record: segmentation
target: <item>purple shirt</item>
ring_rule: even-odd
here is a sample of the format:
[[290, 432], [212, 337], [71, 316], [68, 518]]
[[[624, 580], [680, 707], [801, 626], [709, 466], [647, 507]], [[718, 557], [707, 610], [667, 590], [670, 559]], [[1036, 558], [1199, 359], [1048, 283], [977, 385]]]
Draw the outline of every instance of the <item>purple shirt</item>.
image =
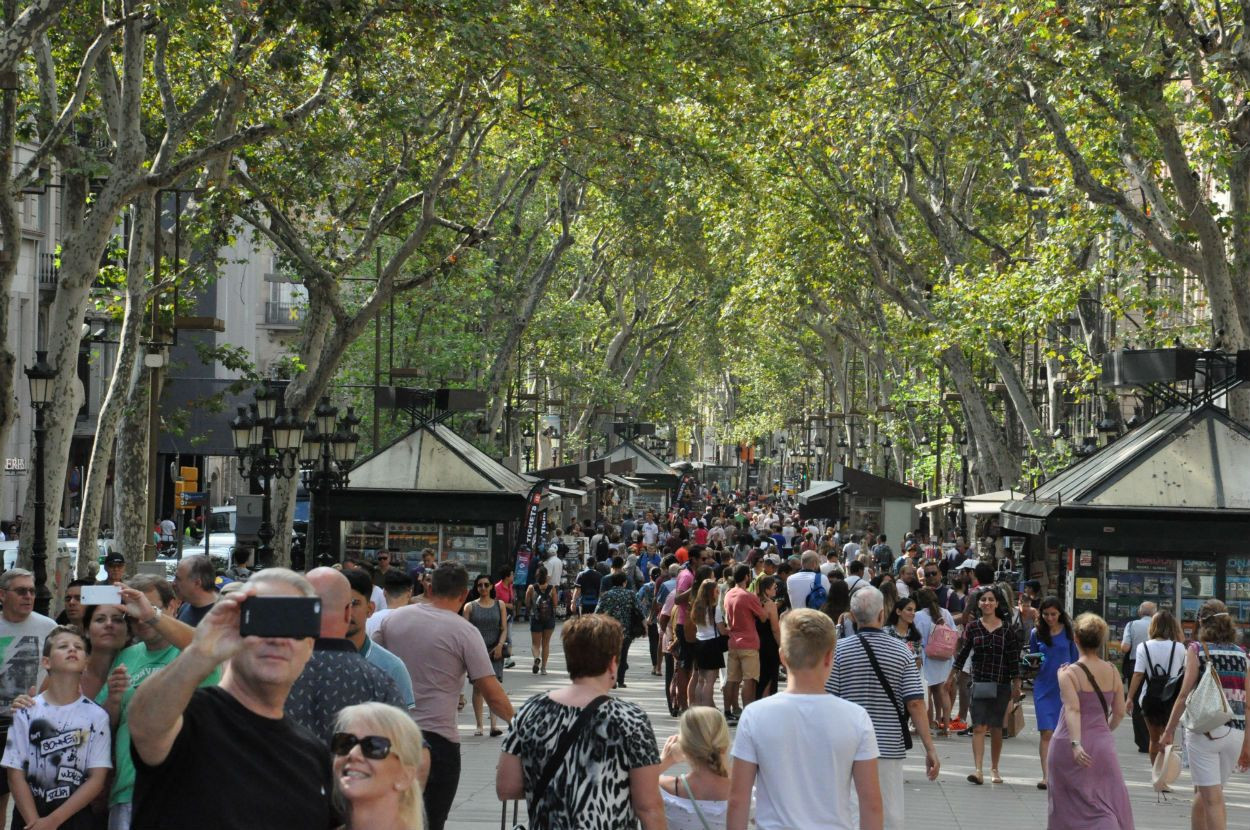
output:
[[466, 675], [471, 682], [495, 674], [479, 630], [458, 614], [437, 608], [427, 603], [419, 603], [392, 610], [372, 639], [402, 660], [412, 680], [415, 704], [412, 715], [422, 729], [432, 732], [454, 743], [460, 743], [457, 722], [457, 705]]

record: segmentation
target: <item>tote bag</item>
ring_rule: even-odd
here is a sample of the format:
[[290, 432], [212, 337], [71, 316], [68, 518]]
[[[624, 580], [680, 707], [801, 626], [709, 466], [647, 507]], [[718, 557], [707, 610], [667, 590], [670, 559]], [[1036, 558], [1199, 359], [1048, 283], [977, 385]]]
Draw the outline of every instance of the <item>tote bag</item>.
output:
[[1186, 707], [1180, 722], [1187, 730], [1198, 733], [1207, 733], [1228, 723], [1234, 716], [1228, 704], [1205, 642], [1202, 646], [1206, 660], [1206, 669], [1186, 701]]

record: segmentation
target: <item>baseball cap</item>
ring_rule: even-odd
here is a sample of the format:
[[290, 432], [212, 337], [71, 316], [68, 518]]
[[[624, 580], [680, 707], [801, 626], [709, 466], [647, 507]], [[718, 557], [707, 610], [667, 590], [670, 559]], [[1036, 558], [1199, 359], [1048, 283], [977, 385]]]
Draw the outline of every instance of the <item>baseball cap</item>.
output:
[[969, 558], [960, 564], [957, 569], [975, 569], [978, 563], [977, 559]]
[[125, 558], [120, 552], [112, 551], [104, 557], [104, 565], [110, 565], [125, 564]]
[[780, 565], [782, 560], [778, 554], [772, 553], [774, 554], [768, 554], [764, 557], [764, 561], [776, 565]]

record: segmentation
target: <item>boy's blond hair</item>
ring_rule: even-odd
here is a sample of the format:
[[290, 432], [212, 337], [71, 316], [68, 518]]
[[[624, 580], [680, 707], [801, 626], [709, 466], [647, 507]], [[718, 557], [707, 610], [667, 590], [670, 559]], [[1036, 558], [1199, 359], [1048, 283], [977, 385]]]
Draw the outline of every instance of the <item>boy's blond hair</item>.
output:
[[785, 658], [787, 667], [794, 670], [814, 669], [834, 647], [837, 638], [835, 626], [829, 616], [813, 609], [801, 608], [791, 611], [782, 617], [780, 651]]

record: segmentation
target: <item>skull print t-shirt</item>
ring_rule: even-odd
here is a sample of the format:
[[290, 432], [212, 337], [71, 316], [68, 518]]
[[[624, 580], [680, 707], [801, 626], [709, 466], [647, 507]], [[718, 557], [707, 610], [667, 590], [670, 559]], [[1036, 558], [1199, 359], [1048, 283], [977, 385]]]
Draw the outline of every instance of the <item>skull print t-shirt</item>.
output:
[[[86, 780], [89, 770], [99, 768], [111, 768], [111, 735], [108, 715], [103, 708], [84, 696], [67, 705], [52, 705], [41, 693], [30, 708], [15, 710], [0, 766], [22, 771], [32, 792], [39, 817], [47, 816], [68, 799]], [[89, 805], [60, 826], [66, 830], [92, 827]]]

